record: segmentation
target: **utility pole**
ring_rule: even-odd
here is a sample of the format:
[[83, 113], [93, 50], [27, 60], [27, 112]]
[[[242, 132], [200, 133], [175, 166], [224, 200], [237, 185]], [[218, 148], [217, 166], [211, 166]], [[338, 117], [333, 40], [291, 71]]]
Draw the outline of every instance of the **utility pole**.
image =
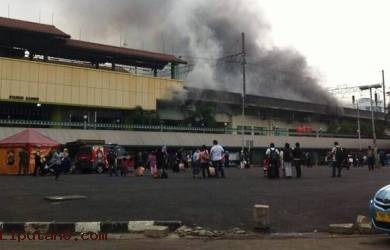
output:
[[[387, 111], [386, 102], [386, 96], [385, 85], [384, 70], [382, 70], [382, 81], [383, 97], [383, 105], [384, 109], [383, 110], [385, 117], [386, 117], [386, 109]], [[385, 119], [386, 122], [386, 118]]]
[[[357, 99], [356, 102], [357, 121], [357, 129], [358, 137], [359, 147], [359, 151], [363, 150], [362, 149], [361, 143], [361, 139], [360, 122], [359, 105], [358, 106], [359, 99]], [[355, 96], [352, 96], [352, 101], [355, 106]]]
[[244, 153], [244, 141], [245, 137], [244, 135], [245, 129], [244, 131], [245, 121], [244, 123], [245, 117], [245, 105], [246, 87], [246, 68], [245, 70], [246, 62], [245, 41], [245, 35], [243, 31], [242, 34], [242, 63], [243, 83], [242, 102], [242, 114], [241, 123], [242, 141], [242, 153]]

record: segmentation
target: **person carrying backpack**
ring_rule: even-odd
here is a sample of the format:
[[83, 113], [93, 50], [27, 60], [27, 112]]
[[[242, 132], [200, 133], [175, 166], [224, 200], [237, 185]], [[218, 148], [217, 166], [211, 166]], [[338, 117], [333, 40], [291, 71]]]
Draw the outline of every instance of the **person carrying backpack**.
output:
[[345, 157], [344, 158], [344, 153], [342, 148], [340, 146], [337, 141], [333, 143], [335, 144], [334, 145], [331, 151], [332, 155], [332, 177], [336, 177], [336, 168], [337, 170], [337, 177], [341, 177], [342, 163]]
[[276, 148], [275, 147], [274, 143], [270, 143], [270, 147], [266, 150], [266, 156], [269, 161], [268, 176], [268, 178], [279, 178], [279, 174], [280, 158], [279, 150]]

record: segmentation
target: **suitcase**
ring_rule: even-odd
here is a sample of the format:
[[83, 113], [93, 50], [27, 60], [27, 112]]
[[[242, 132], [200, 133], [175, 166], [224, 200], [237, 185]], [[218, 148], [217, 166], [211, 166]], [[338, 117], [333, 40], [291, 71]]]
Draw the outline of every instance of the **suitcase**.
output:
[[138, 167], [136, 170], [136, 176], [143, 176], [145, 171], [145, 168], [143, 167]]
[[213, 167], [209, 167], [209, 169], [210, 177], [214, 177], [216, 175], [215, 168]]

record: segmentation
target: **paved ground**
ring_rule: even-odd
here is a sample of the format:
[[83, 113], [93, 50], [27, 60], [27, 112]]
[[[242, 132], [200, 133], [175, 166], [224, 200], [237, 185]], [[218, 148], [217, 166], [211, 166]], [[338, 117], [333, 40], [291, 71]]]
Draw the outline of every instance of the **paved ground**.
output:
[[[0, 196], [0, 221], [91, 221], [114, 220], [137, 220], [146, 219], [159, 220], [178, 219], [189, 225], [198, 225], [214, 229], [229, 229], [235, 227], [252, 230], [252, 208], [254, 204], [270, 204], [272, 211], [271, 217], [273, 232], [310, 232], [314, 230], [325, 230], [329, 223], [353, 222], [358, 214], [367, 215], [368, 202], [377, 189], [390, 182], [390, 167], [370, 172], [365, 168], [344, 171], [342, 178], [330, 178], [330, 169], [325, 166], [309, 169], [303, 168], [303, 179], [289, 179], [269, 180], [263, 177], [262, 169], [256, 168], [248, 170], [227, 169], [227, 179], [192, 179], [190, 173], [177, 174], [169, 172], [169, 179], [154, 180], [150, 176], [140, 177], [109, 177], [105, 175], [63, 175], [58, 182], [51, 177], [34, 177], [0, 176], [1, 189]], [[88, 199], [53, 203], [43, 200], [46, 195], [70, 195], [73, 194], [87, 195]]]
[[24, 241], [20, 242], [14, 241], [0, 241], [0, 247], [3, 249], [13, 249], [17, 250], [28, 249], [89, 249], [93, 250], [104, 249], [119, 249], [178, 250], [196, 249], [207, 250], [251, 249], [282, 250], [319, 250], [323, 249], [342, 250], [388, 250], [390, 247], [390, 238], [387, 236], [361, 236], [357, 237], [323, 237], [307, 238], [273, 239], [269, 238], [261, 239], [254, 239], [236, 240], [232, 239], [222, 240], [179, 239], [127, 239], [129, 238], [101, 241], [58, 241]]

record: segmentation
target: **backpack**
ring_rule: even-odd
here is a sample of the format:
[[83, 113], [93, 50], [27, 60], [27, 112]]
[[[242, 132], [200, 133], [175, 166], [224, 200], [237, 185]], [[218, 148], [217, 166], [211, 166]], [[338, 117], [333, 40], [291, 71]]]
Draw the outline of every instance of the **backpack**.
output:
[[341, 163], [344, 159], [345, 158], [344, 155], [343, 149], [340, 147], [336, 147], [335, 158], [335, 160], [339, 163]]
[[275, 150], [277, 149], [270, 149], [270, 151], [269, 158], [272, 163], [274, 163], [278, 162], [280, 157], [277, 151]]
[[284, 151], [283, 157], [284, 159], [284, 161], [288, 162], [292, 161], [293, 157], [293, 153], [291, 148], [286, 149], [288, 148], [286, 148]]

